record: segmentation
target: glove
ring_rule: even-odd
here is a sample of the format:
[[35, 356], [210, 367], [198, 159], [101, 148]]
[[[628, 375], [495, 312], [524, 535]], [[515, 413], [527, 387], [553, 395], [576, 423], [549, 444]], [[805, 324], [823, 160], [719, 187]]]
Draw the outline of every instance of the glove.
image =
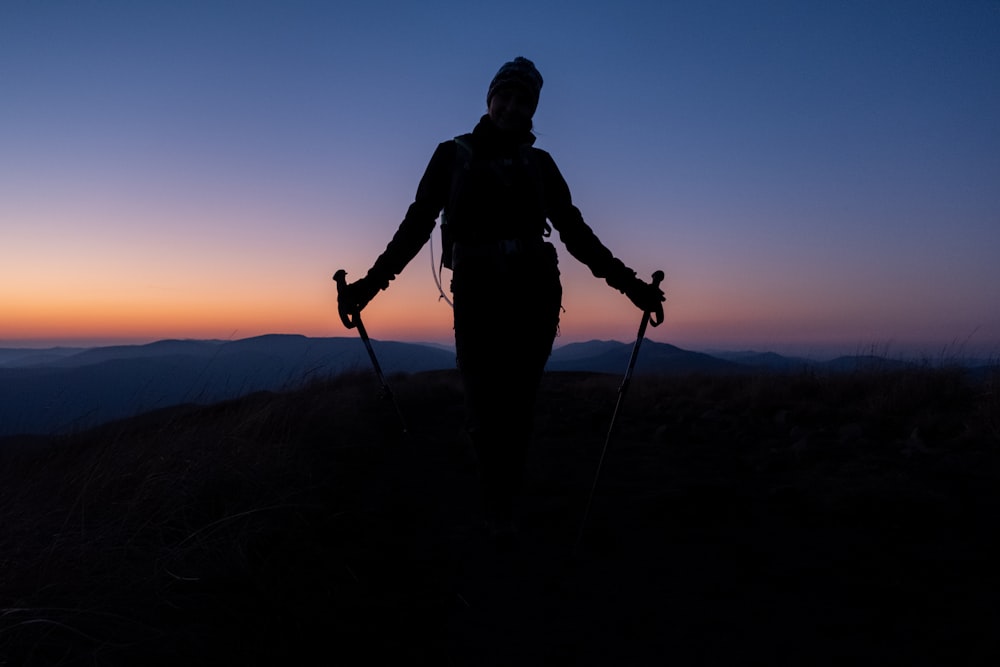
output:
[[644, 312], [657, 312], [662, 308], [661, 304], [665, 301], [665, 295], [662, 289], [658, 286], [651, 283], [647, 283], [635, 276], [625, 287], [622, 291], [638, 308]]
[[338, 293], [338, 307], [341, 312], [350, 314], [357, 313], [364, 309], [377, 293], [388, 286], [388, 281], [382, 279], [370, 271], [366, 276], [353, 283], [345, 285]]
[[[625, 265], [618, 258], [613, 258], [605, 272], [607, 283], [624, 294], [640, 309], [644, 312], [662, 313], [662, 305], [665, 300], [664, 293], [657, 284], [647, 283], [637, 277], [636, 272]], [[657, 280], [662, 280], [661, 274]]]

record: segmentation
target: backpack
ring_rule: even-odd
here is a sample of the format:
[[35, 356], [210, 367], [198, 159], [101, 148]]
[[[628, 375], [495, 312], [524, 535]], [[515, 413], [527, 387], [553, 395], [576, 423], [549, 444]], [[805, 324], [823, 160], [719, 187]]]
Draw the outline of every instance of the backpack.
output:
[[[456, 145], [456, 156], [454, 164], [448, 205], [441, 215], [441, 222], [440, 226], [442, 247], [439, 274], [442, 267], [453, 269], [453, 248], [454, 240], [452, 231], [446, 211], [454, 209], [457, 195], [471, 170], [474, 153], [472, 144], [470, 140], [471, 134], [455, 136], [454, 141]], [[541, 171], [531, 145], [521, 145], [520, 152], [521, 159], [528, 168], [541, 202], [545, 202]], [[542, 234], [545, 238], [551, 234], [551, 226], [545, 221]]]

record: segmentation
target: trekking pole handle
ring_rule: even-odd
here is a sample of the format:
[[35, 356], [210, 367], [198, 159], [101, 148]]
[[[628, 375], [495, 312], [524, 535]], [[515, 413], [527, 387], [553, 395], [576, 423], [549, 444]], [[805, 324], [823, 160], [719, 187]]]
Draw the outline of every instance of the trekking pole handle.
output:
[[[658, 326], [663, 322], [664, 316], [662, 302], [654, 311], [650, 311], [647, 313], [650, 317], [649, 321], [654, 327]], [[666, 276], [662, 270], [657, 270], [652, 275], [652, 284], [654, 287], [658, 287]]]
[[[338, 297], [338, 312], [344, 326], [349, 329], [357, 327], [359, 322], [359, 313], [356, 311], [349, 311], [340, 303]], [[333, 275], [333, 280], [336, 282], [339, 296], [347, 286], [346, 279], [346, 270], [340, 269]]]

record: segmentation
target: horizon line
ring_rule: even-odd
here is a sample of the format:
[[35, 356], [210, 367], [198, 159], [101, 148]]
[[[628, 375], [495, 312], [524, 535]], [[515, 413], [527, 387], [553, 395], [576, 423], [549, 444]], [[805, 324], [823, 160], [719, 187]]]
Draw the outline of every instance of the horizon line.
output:
[[[670, 342], [653, 340], [647, 335], [643, 340], [672, 346], [688, 351], [709, 354], [755, 353], [760, 354], [772, 353], [787, 357], [797, 357], [816, 361], [829, 360], [846, 356], [871, 356], [889, 359], [972, 359], [995, 360], [1000, 358], [1000, 343], [971, 346], [950, 342], [911, 343], [907, 344], [888, 342], [865, 344], [852, 344], [840, 342], [793, 341], [771, 343], [747, 342], [730, 344], [718, 342], [700, 344], [692, 341]], [[0, 349], [13, 350], [45, 350], [68, 349], [88, 350], [110, 347], [139, 347], [167, 341], [227, 343], [269, 337], [299, 337], [309, 339], [330, 339], [357, 338], [349, 331], [340, 336], [313, 336], [301, 333], [273, 332], [241, 337], [218, 338], [206, 337], [87, 337], [83, 338], [57, 337], [0, 340]], [[414, 340], [372, 337], [373, 341], [384, 343], [392, 342], [454, 349], [454, 341]], [[625, 345], [633, 345], [636, 339], [627, 340], [575, 337], [571, 340], [561, 341], [557, 338], [553, 350], [571, 345], [598, 342], [612, 342]]]

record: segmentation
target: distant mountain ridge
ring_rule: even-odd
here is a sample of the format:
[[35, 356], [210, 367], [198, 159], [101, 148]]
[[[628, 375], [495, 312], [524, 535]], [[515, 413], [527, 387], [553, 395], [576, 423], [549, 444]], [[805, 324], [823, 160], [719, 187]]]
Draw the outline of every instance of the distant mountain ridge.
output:
[[[155, 409], [186, 403], [208, 404], [255, 392], [293, 389], [313, 379], [321, 379], [352, 371], [371, 372], [371, 363], [358, 337], [310, 338], [299, 335], [273, 334], [231, 341], [207, 340], [164, 340], [144, 345], [122, 345], [87, 349], [55, 348], [37, 350], [0, 348], [0, 437], [18, 434], [50, 434], [74, 431]], [[889, 370], [906, 367], [910, 362], [873, 356], [847, 356], [824, 362], [749, 351], [705, 354], [646, 339], [642, 344], [634, 372], [638, 375], [731, 374], [767, 372]], [[622, 375], [626, 371], [634, 344], [594, 340], [556, 347], [547, 363], [547, 371], [581, 371]], [[385, 374], [406, 373], [455, 368], [455, 353], [438, 345], [371, 341]]]
[[[276, 334], [233, 341], [166, 340], [143, 345], [94, 348], [63, 356], [42, 350], [19, 357], [19, 365], [0, 367], [0, 436], [16, 434], [45, 434], [73, 431], [158, 408], [185, 403], [208, 404], [262, 390], [280, 390], [298, 387], [308, 381], [371, 367], [366, 351], [359, 338], [308, 338], [304, 336]], [[407, 373], [454, 367], [454, 354], [427, 346], [393, 342], [371, 341], [386, 373]]]
[[[740, 372], [743, 368], [738, 364], [702, 353], [684, 350], [673, 345], [643, 339], [634, 372], [641, 374], [713, 373]], [[568, 344], [553, 351], [546, 368], [551, 371], [576, 371], [583, 370], [605, 373], [625, 373], [635, 344], [594, 340], [589, 342]]]
[[9, 367], [19, 367], [27, 365], [39, 365], [59, 360], [86, 351], [90, 348], [76, 347], [54, 347], [41, 349], [27, 348], [0, 348], [0, 368]]

